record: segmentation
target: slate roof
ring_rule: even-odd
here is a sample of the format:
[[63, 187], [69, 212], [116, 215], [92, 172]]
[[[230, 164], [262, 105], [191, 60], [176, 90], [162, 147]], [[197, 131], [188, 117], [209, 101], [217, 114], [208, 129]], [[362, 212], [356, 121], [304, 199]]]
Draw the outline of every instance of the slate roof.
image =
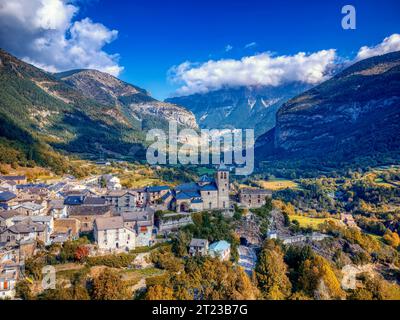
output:
[[59, 191], [66, 186], [66, 183], [62, 182], [59, 182], [55, 184], [49, 186], [48, 189], [52, 191]]
[[123, 218], [120, 216], [116, 216], [118, 217], [110, 217], [96, 218], [95, 222], [97, 230], [102, 231], [106, 230], [119, 229], [124, 228]]
[[122, 217], [124, 222], [141, 221], [150, 221], [151, 219], [151, 213], [144, 211], [140, 211], [138, 212], [123, 212], [121, 213], [121, 217]]
[[218, 191], [218, 190], [217, 186], [213, 183], [209, 184], [208, 184], [201, 187], [201, 190], [204, 191]]
[[107, 201], [106, 200], [105, 198], [97, 197], [86, 197], [83, 202], [84, 205], [105, 205]]
[[70, 216], [93, 215], [103, 215], [109, 212], [110, 210], [110, 206], [108, 205], [106, 206], [75, 206], [70, 208], [69, 213]]
[[4, 211], [0, 211], [0, 218], [2, 218], [2, 219], [6, 220], [15, 216], [21, 215], [19, 214], [21, 213], [15, 210], [6, 210]]
[[199, 199], [192, 199], [191, 202], [192, 203], [196, 204], [203, 203], [203, 200]]
[[168, 190], [171, 188], [168, 186], [150, 186], [152, 187], [147, 187], [146, 190], [148, 192], [158, 192], [166, 190]]
[[8, 228], [10, 232], [18, 234], [22, 234], [34, 232], [42, 232], [45, 230], [46, 226], [42, 224], [32, 222], [32, 220], [28, 219], [27, 219]]
[[242, 194], [256, 194], [264, 195], [271, 194], [271, 191], [263, 189], [257, 189], [247, 188], [243, 188], [245, 189], [241, 189], [240, 192]]
[[181, 191], [175, 195], [175, 198], [178, 200], [188, 200], [193, 198], [197, 198], [201, 197], [200, 193], [199, 192], [195, 192], [185, 191], [186, 192]]
[[63, 209], [65, 205], [64, 202], [64, 200], [60, 199], [54, 199], [56, 200], [51, 200], [49, 203], [49, 208], [52, 209]]
[[26, 189], [33, 188], [46, 189], [50, 186], [46, 184], [21, 184], [16, 186], [17, 189]]
[[113, 190], [108, 192], [106, 196], [115, 197], [121, 197], [127, 194], [142, 193], [143, 193], [147, 190], [144, 188], [138, 188], [138, 189], [120, 190]]
[[175, 191], [183, 191], [187, 192], [188, 191], [198, 191], [200, 187], [199, 187], [197, 183], [191, 182], [193, 183], [187, 183], [179, 185], [175, 187]]
[[32, 202], [26, 202], [14, 207], [17, 208], [25, 208], [25, 209], [34, 211], [43, 209], [43, 206]]
[[16, 198], [16, 195], [14, 193], [7, 191], [5, 191], [0, 193], [0, 201], [4, 201], [3, 202], [12, 200], [12, 199]]
[[67, 205], [78, 205], [82, 204], [82, 200], [80, 196], [67, 196], [64, 201], [64, 204]]
[[26, 176], [24, 175], [17, 176], [19, 175], [12, 176], [6, 176], [2, 175], [1, 177], [0, 175], [0, 179], [3, 180], [10, 181], [25, 180], [26, 178]]
[[204, 247], [208, 244], [208, 240], [204, 239], [201, 239], [193, 238], [190, 243], [190, 247]]

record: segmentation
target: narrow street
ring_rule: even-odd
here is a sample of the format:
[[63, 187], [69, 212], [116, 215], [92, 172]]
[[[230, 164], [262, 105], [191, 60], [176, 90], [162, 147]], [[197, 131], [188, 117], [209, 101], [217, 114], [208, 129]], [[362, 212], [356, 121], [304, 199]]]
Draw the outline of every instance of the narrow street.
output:
[[238, 264], [244, 268], [246, 273], [250, 276], [251, 276], [256, 264], [257, 258], [256, 254], [253, 248], [241, 245], [238, 249], [239, 255], [239, 259]]

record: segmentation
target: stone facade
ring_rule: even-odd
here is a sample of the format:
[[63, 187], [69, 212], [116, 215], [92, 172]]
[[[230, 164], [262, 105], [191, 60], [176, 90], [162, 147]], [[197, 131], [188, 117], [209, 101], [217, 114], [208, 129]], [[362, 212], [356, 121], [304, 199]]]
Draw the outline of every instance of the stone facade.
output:
[[126, 211], [131, 211], [138, 207], [144, 207], [147, 201], [147, 197], [145, 189], [129, 189], [131, 190], [116, 191], [112, 191], [108, 193], [105, 197], [109, 206], [110, 204], [114, 213], [120, 213]]
[[101, 217], [112, 217], [111, 207], [107, 205], [108, 206], [77, 206], [70, 208], [69, 213], [68, 212], [70, 218], [74, 218], [80, 221], [81, 225], [80, 232], [89, 232], [93, 231], [93, 227], [95, 219]]
[[136, 235], [135, 231], [125, 227], [122, 217], [118, 216], [119, 217], [114, 217], [96, 218], [94, 225], [94, 237], [99, 249], [105, 251], [128, 251], [134, 249], [136, 245]]
[[270, 197], [272, 196], [272, 192], [268, 190], [262, 189], [253, 189], [248, 188], [244, 189], [241, 189], [239, 195], [239, 200], [241, 204], [249, 208], [258, 208], [262, 206], [266, 203], [266, 197]]
[[197, 183], [190, 183], [177, 186], [174, 191], [175, 206], [174, 209], [178, 212], [196, 211], [220, 209], [228, 209], [230, 204], [229, 197], [229, 170], [219, 169], [215, 175], [214, 179], [212, 179], [207, 176], [202, 176]]

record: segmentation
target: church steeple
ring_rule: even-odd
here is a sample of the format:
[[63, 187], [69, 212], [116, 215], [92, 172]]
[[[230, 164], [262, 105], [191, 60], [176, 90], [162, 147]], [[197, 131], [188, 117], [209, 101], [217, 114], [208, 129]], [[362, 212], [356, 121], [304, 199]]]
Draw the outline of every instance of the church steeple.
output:
[[222, 209], [227, 208], [229, 208], [229, 171], [226, 166], [222, 164], [216, 173], [215, 181], [218, 189], [218, 207]]

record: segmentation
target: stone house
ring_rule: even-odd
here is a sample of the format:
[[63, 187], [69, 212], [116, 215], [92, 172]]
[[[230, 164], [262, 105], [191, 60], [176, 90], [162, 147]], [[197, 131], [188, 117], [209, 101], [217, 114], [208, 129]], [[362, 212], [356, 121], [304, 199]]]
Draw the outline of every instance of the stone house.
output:
[[113, 212], [118, 213], [126, 211], [132, 211], [137, 208], [144, 207], [147, 201], [147, 197], [145, 189], [131, 189], [127, 190], [123, 190], [111, 191], [106, 194], [105, 198], [107, 202], [112, 208]]
[[6, 209], [6, 210], [17, 203], [15, 200], [17, 196], [13, 192], [7, 191], [2, 191], [4, 192], [0, 192], [0, 208]]
[[14, 224], [13, 219], [16, 215], [17, 216], [21, 214], [17, 211], [13, 210], [3, 210], [5, 211], [0, 211], [0, 229], [1, 227], [5, 227], [7, 228]]
[[31, 216], [33, 217], [24, 216], [18, 215], [20, 216], [14, 216], [12, 219], [13, 224], [17, 224], [22, 222], [26, 220], [30, 220], [34, 223], [43, 224], [46, 228], [46, 237], [44, 241], [46, 245], [51, 245], [50, 236], [54, 231], [54, 220], [52, 216]]
[[209, 245], [208, 240], [204, 239], [199, 239], [193, 238], [190, 243], [189, 248], [189, 255], [192, 256], [204, 256], [208, 254]]
[[123, 219], [125, 227], [132, 229], [135, 229], [138, 223], [146, 223], [146, 222], [152, 225], [154, 225], [154, 211], [148, 208], [148, 209], [144, 210], [127, 212], [123, 212], [122, 211], [121, 216]]
[[0, 188], [5, 191], [9, 191], [14, 193], [15, 192], [17, 191], [16, 186], [17, 185], [16, 182], [12, 181], [4, 181], [0, 183]]
[[27, 182], [27, 177], [24, 175], [12, 175], [6, 176], [8, 175], [4, 175], [0, 176], [0, 181], [15, 182], [17, 184], [26, 184]]
[[67, 240], [74, 240], [78, 238], [79, 236], [81, 222], [78, 220], [74, 218], [59, 218], [61, 219], [56, 219], [54, 222], [54, 231], [52, 235], [52, 238], [60, 237], [61, 238], [65, 238]]
[[166, 186], [154, 186], [150, 187], [147, 187], [146, 190], [147, 199], [147, 203], [149, 206], [153, 206], [159, 203], [161, 203], [162, 199], [162, 197], [170, 192], [170, 187]]
[[19, 259], [19, 250], [14, 248], [5, 248], [0, 251], [0, 299], [11, 299], [15, 298], [15, 290], [16, 284], [20, 276], [20, 271], [21, 265]]
[[32, 202], [25, 202], [12, 207], [12, 209], [17, 211], [21, 214], [28, 216], [38, 216], [44, 214], [45, 208], [45, 207], [39, 204]]
[[258, 208], [262, 206], [266, 203], [266, 197], [272, 197], [272, 192], [268, 190], [262, 189], [245, 188], [240, 190], [239, 194], [239, 198], [240, 204], [241, 204], [249, 208]]
[[135, 231], [124, 226], [123, 218], [120, 216], [115, 216], [113, 217], [103, 217], [95, 219], [94, 228], [94, 237], [99, 249], [103, 251], [128, 251], [134, 249], [136, 245], [136, 235]]
[[223, 261], [228, 261], [230, 258], [231, 246], [227, 241], [223, 240], [222, 241], [218, 241], [213, 243], [209, 245], [208, 253], [211, 257], [218, 258]]
[[96, 218], [103, 217], [112, 217], [111, 207], [109, 205], [103, 206], [85, 206], [79, 205], [81, 206], [74, 206], [69, 208], [68, 213], [68, 218], [74, 218], [80, 221], [81, 225], [80, 232], [89, 232], [93, 231], [94, 222]]
[[30, 218], [25, 220], [0, 231], [0, 242], [6, 243], [8, 245], [16, 245], [23, 241], [36, 240], [43, 241], [41, 242], [45, 243], [47, 239], [47, 227], [43, 224], [33, 222]]
[[50, 201], [49, 200], [48, 209], [48, 213], [56, 219], [62, 218], [66, 218], [68, 214], [67, 211], [67, 205], [64, 204], [64, 200], [62, 199], [55, 199]]

